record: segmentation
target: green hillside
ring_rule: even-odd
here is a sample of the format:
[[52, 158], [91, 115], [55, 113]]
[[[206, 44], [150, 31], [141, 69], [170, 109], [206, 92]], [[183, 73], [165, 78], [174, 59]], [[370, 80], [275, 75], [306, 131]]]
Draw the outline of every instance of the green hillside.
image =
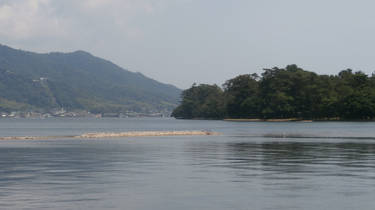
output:
[[71, 53], [54, 53], [42, 54], [13, 49], [4, 45], [0, 45], [0, 111], [39, 110], [47, 111], [52, 109], [61, 108], [68, 110], [86, 110], [95, 113], [136, 111], [137, 112], [155, 112], [168, 110], [172, 110], [176, 105], [181, 91], [177, 88], [171, 85], [166, 85], [146, 77], [140, 73], [136, 73], [128, 71], [106, 60], [94, 56], [84, 51], [78, 51]]

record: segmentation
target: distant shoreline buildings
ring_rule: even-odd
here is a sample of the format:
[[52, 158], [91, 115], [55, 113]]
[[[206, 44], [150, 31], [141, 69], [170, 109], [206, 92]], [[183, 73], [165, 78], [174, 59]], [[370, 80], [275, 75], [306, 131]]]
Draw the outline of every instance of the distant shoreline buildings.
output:
[[58, 109], [60, 110], [55, 110], [47, 112], [26, 111], [22, 111], [2, 112], [0, 114], [0, 118], [51, 118], [55, 117], [78, 118], [127, 118], [148, 117], [170, 117], [170, 113], [169, 112], [165, 112], [145, 113], [130, 112], [122, 113], [91, 113], [87, 111], [82, 110], [78, 111], [67, 111], [63, 109]]

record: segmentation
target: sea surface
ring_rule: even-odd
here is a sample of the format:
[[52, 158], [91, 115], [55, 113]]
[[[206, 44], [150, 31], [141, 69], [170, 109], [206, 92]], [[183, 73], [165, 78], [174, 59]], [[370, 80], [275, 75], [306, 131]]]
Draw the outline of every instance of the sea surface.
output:
[[217, 210], [226, 209], [251, 210], [255, 209], [274, 210], [306, 209], [310, 210], [373, 210], [375, 206], [375, 122], [239, 122], [182, 120], [149, 118], [131, 119], [77, 119], [51, 118], [49, 119], [0, 119], [0, 136], [37, 136], [76, 135], [88, 132], [108, 132], [162, 130], [204, 130], [220, 132], [221, 136], [138, 137], [94, 139], [63, 139], [23, 141], [0, 141], [0, 209], [83, 209], [98, 210], [107, 209], [152, 210]]

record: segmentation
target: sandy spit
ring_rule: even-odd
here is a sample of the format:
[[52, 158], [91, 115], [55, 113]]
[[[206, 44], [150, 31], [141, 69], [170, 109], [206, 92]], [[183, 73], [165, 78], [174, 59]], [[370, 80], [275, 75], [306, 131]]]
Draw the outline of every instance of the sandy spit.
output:
[[68, 139], [72, 138], [79, 139], [90, 138], [88, 139], [98, 138], [102, 138], [135, 137], [168, 136], [193, 136], [202, 135], [200, 136], [209, 135], [219, 135], [219, 133], [208, 131], [131, 131], [129, 132], [121, 132], [117, 133], [113, 132], [91, 133], [86, 133], [81, 135], [73, 136], [18, 136], [4, 137], [0, 137], [0, 140], [46, 140], [57, 139], [61, 138]]
[[206, 131], [131, 131], [131, 132], [111, 133], [89, 133], [83, 134], [79, 136], [76, 136], [76, 138], [96, 138], [115, 137], [135, 137], [156, 136], [178, 136], [207, 135], [217, 135], [218, 133]]

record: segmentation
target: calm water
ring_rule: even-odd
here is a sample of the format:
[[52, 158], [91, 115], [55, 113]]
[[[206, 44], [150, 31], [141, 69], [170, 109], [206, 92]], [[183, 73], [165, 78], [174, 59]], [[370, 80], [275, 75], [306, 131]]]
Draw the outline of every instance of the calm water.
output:
[[65, 139], [41, 141], [0, 141], [0, 209], [108, 209], [171, 210], [200, 209], [205, 210], [236, 209], [263, 209], [267, 210], [300, 209], [328, 209], [332, 210], [375, 209], [375, 123], [342, 122], [286, 123], [241, 123], [217, 121], [187, 121], [167, 119], [46, 119], [42, 120], [20, 119], [0, 119], [0, 136], [49, 135], [70, 135], [88, 132], [137, 130], [209, 130], [222, 132], [223, 136], [199, 136], [161, 137], [77, 140]]

